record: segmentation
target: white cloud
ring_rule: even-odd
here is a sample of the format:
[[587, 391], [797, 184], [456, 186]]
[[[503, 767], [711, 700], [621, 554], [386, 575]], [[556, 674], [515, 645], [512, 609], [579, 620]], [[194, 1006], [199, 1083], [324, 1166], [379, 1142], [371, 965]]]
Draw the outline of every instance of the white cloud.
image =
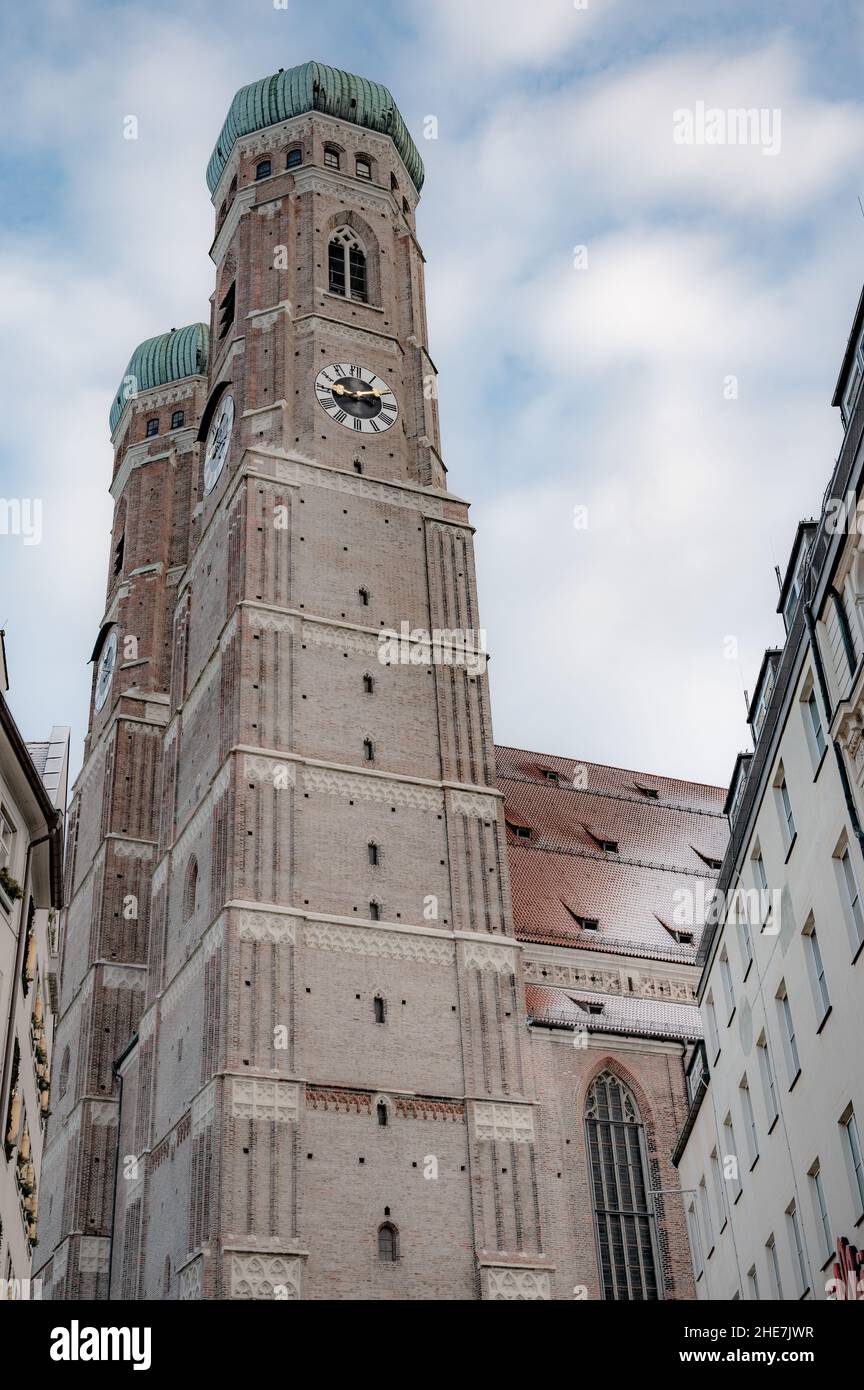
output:
[[427, 21], [447, 58], [447, 62], [461, 68], [482, 68], [532, 66], [558, 59], [572, 47], [583, 43], [605, 17], [616, 8], [614, 0], [544, 0], [528, 4], [521, 0], [438, 0], [427, 8]]

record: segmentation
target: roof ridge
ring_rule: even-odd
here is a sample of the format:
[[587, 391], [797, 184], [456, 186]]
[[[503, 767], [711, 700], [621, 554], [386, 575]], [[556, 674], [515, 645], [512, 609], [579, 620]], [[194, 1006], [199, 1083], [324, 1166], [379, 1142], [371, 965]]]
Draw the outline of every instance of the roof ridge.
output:
[[[658, 809], [671, 810], [712, 818], [725, 819], [724, 810], [713, 811], [693, 806], [669, 803], [638, 795], [630, 796], [610, 790], [574, 786], [567, 783], [539, 782], [521, 773], [517, 774], [497, 771], [497, 782], [507, 780], [520, 784], [545, 787], [557, 786], [557, 789], [574, 793], [605, 797], [644, 807], [650, 805]], [[587, 764], [587, 766], [605, 766], [596, 764]]]
[[560, 761], [572, 762], [585, 766], [591, 766], [624, 773], [634, 777], [654, 778], [659, 780], [704, 788], [725, 794], [728, 789], [717, 784], [697, 781], [690, 779], [670, 777], [668, 774], [654, 773], [586, 759], [568, 755], [547, 753], [511, 745], [500, 744], [496, 742], [494, 748], [503, 750], [526, 754], [531, 757], [556, 759]]

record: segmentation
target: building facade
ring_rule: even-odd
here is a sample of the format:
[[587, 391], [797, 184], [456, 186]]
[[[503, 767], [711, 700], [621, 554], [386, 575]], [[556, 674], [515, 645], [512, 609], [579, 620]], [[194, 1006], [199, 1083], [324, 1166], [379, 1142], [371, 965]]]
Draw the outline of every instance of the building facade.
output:
[[3, 633], [0, 633], [0, 1049], [0, 1112], [3, 1118], [3, 1156], [0, 1162], [0, 1298], [17, 1299], [40, 1295], [30, 1282], [31, 1268], [37, 1257], [39, 1207], [42, 1196], [41, 1171], [45, 1133], [52, 1102], [53, 1034], [59, 999], [59, 910], [62, 905], [63, 822], [67, 785], [69, 729], [57, 725], [45, 742], [25, 744], [5, 699], [8, 686]]
[[732, 833], [719, 880], [716, 922], [705, 935], [700, 997], [706, 1043], [690, 1059], [692, 1106], [675, 1155], [686, 1197], [698, 1297], [715, 1299], [822, 1299], [836, 1296], [835, 1264], [845, 1270], [847, 1248], [857, 1245], [864, 1220], [864, 1180], [860, 1128], [864, 1123], [864, 1083], [860, 1059], [860, 1022], [864, 1008], [864, 926], [862, 833], [864, 764], [864, 563], [858, 514], [861, 486], [864, 403], [861, 399], [863, 305], [859, 304], [833, 402], [840, 407], [845, 437], [818, 518], [800, 523], [777, 605], [785, 627], [785, 644], [766, 653], [748, 715], [755, 752], [739, 755], [726, 804]]
[[54, 1199], [39, 1249], [52, 1298], [645, 1299], [693, 1296], [685, 1223], [670, 1154], [687, 1108], [683, 1053], [700, 1032], [695, 997], [699, 920], [682, 932], [672, 925], [675, 892], [711, 886], [726, 840], [721, 791], [516, 751], [494, 748], [467, 503], [449, 489], [440, 443], [435, 369], [427, 345], [423, 256], [414, 225], [423, 164], [387, 89], [313, 62], [255, 83], [237, 93], [207, 169], [215, 216], [211, 322], [171, 331], [136, 348], [111, 410], [115, 518], [104, 612], [95, 646], [90, 730], [70, 812], [59, 1049], [62, 1076], [50, 1129], [45, 1177]]

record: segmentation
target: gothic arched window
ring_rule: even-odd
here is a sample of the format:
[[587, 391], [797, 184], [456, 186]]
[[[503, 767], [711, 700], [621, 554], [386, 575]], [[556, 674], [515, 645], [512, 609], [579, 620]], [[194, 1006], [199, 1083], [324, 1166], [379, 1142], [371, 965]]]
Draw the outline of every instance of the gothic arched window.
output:
[[198, 872], [197, 859], [192, 855], [187, 865], [184, 885], [183, 904], [183, 925], [187, 924], [195, 914], [197, 892]]
[[66, 1046], [63, 1053], [60, 1070], [58, 1090], [58, 1098], [62, 1099], [65, 1094], [67, 1089], [70, 1065], [70, 1048]]
[[621, 1081], [608, 1070], [596, 1076], [587, 1096], [585, 1115], [588, 1158], [595, 1213], [595, 1225], [604, 1298], [612, 1300], [655, 1300], [659, 1298], [653, 1208], [648, 1192], [644, 1129], [634, 1097]]
[[397, 1229], [390, 1223], [384, 1223], [378, 1230], [378, 1253], [380, 1261], [391, 1263], [397, 1261], [399, 1257]]
[[365, 249], [352, 228], [343, 225], [332, 234], [328, 249], [328, 271], [330, 292], [364, 303], [368, 302], [367, 259]]

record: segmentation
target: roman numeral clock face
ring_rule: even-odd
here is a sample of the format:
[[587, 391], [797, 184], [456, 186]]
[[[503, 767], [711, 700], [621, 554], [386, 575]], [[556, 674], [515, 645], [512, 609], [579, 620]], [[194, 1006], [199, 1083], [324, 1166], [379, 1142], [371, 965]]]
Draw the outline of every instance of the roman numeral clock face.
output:
[[320, 405], [333, 420], [354, 433], [379, 434], [391, 428], [398, 418], [398, 403], [388, 384], [369, 369], [356, 364], [330, 364], [322, 369], [316, 377], [315, 392]]
[[223, 468], [230, 444], [235, 412], [234, 397], [230, 394], [225, 394], [219, 403], [208, 434], [205, 448], [204, 469], [204, 494], [209, 494], [215, 486]]

